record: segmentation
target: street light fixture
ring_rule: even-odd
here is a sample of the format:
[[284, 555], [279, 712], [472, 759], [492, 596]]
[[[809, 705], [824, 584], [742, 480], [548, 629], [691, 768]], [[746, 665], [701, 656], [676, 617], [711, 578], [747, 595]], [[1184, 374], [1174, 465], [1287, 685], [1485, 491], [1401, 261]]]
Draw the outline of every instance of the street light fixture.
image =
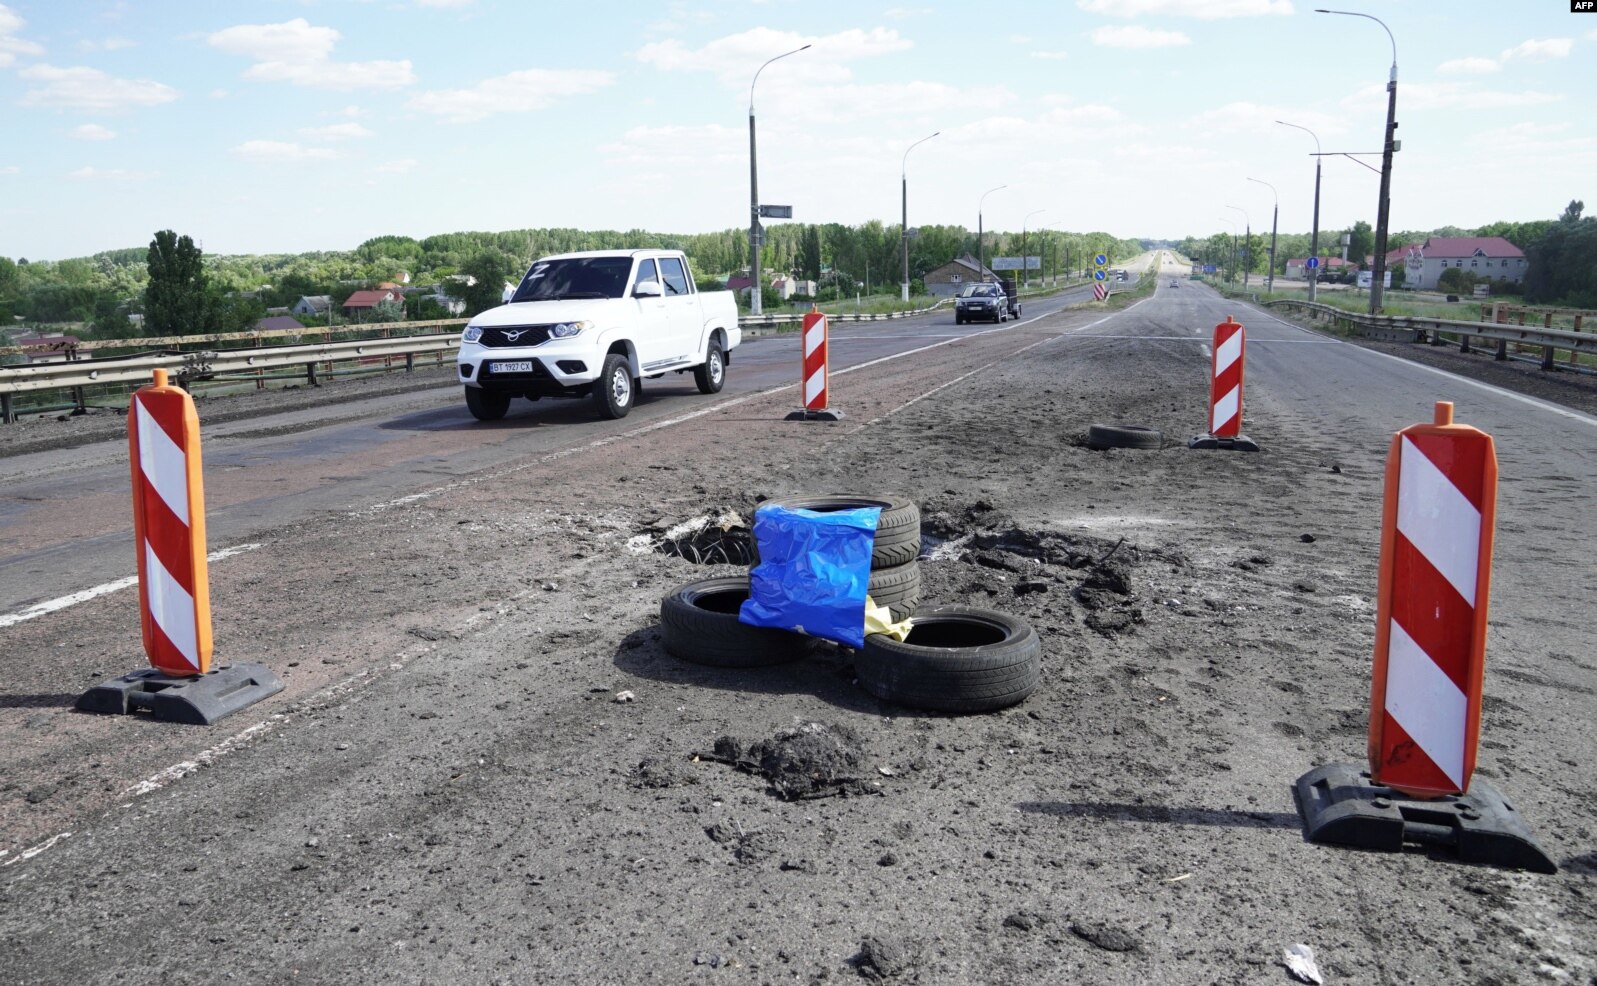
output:
[[760, 73], [773, 62], [812, 47], [807, 44], [765, 61], [756, 72], [751, 82], [749, 108], [749, 135], [751, 184], [750, 201], [751, 221], [749, 231], [751, 266], [751, 313], [758, 315], [763, 313], [761, 285], [760, 253], [764, 232], [760, 222], [759, 198], [757, 189], [756, 144], [756, 121], [754, 107], [754, 89]]
[[1271, 183], [1251, 177], [1246, 180], [1264, 185], [1270, 188], [1275, 199], [1275, 203], [1272, 216], [1272, 234], [1270, 250], [1270, 266], [1267, 276], [1266, 292], [1273, 292], [1273, 278], [1276, 262], [1276, 246], [1277, 226], [1279, 203], [1277, 190]]
[[1031, 217], [1046, 211], [1045, 208], [1032, 211], [1023, 218], [1023, 232], [1021, 248], [1022, 280], [1024, 287], [1029, 287], [1029, 268], [1027, 264], [1027, 254], [1026, 250], [1027, 236], [1026, 231], [1027, 223]]
[[1386, 129], [1383, 151], [1374, 258], [1370, 296], [1370, 314], [1379, 314], [1383, 302], [1390, 200], [1390, 184], [1393, 154], [1396, 149], [1395, 132], [1397, 125], [1395, 118], [1395, 107], [1397, 84], [1397, 56], [1395, 38], [1387, 25], [1376, 16], [1357, 12], [1316, 8], [1316, 12], [1360, 17], [1377, 22], [1388, 34], [1392, 49], [1392, 61], [1387, 89], [1388, 99]]
[[1277, 124], [1299, 129], [1309, 133], [1316, 143], [1316, 173], [1313, 216], [1313, 224], [1311, 236], [1311, 254], [1316, 260], [1316, 265], [1310, 268], [1308, 274], [1308, 300], [1313, 303], [1317, 297], [1318, 264], [1321, 263], [1318, 252], [1319, 206], [1321, 178], [1321, 146], [1316, 134], [1308, 128], [1299, 125], [1277, 120]]
[[938, 136], [940, 132], [934, 133], [914, 143], [905, 151], [901, 171], [902, 220], [901, 235], [903, 254], [903, 277], [901, 287], [901, 300], [905, 302], [909, 301], [909, 244], [910, 236], [907, 224], [907, 159], [909, 152], [921, 143]]
[[980, 197], [978, 209], [978, 258], [979, 274], [982, 280], [986, 280], [987, 267], [985, 263], [984, 238], [982, 208], [986, 197], [994, 192], [1007, 188], [1007, 183], [988, 190]]
[[1251, 220], [1247, 211], [1241, 207], [1229, 205], [1225, 207], [1241, 212], [1245, 220], [1244, 246], [1242, 250], [1243, 266], [1243, 286], [1245, 290], [1248, 286], [1249, 270], [1251, 266]]

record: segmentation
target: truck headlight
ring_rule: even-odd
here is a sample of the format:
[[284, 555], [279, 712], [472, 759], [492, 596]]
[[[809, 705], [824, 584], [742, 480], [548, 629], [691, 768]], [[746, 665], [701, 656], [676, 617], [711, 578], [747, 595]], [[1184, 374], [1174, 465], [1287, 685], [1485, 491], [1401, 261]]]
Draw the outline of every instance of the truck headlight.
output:
[[586, 329], [591, 327], [592, 323], [585, 320], [557, 323], [550, 326], [550, 338], [561, 339], [575, 337]]
[[465, 329], [462, 335], [462, 343], [475, 343], [482, 337], [483, 330], [480, 326], [472, 325], [468, 325]]

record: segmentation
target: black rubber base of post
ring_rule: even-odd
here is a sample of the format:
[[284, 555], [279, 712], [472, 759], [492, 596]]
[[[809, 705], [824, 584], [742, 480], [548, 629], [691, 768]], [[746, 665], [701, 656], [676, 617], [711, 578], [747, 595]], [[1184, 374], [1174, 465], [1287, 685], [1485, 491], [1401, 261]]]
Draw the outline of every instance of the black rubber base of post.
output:
[[805, 420], [810, 421], [838, 421], [843, 419], [843, 411], [829, 409], [816, 411], [806, 410], [800, 410], [789, 413], [784, 420], [791, 421]]
[[1234, 438], [1219, 438], [1209, 435], [1196, 436], [1189, 440], [1188, 447], [1192, 449], [1242, 451], [1247, 452], [1257, 452], [1261, 450], [1259, 445], [1247, 436], [1240, 434]]
[[153, 669], [137, 671], [92, 687], [77, 699], [76, 708], [82, 711], [107, 714], [147, 713], [156, 720], [186, 724], [207, 725], [282, 691], [285, 685], [271, 670], [260, 664], [248, 663], [217, 668], [204, 675], [175, 677]]
[[1310, 771], [1296, 780], [1293, 791], [1307, 841], [1395, 853], [1407, 846], [1419, 845], [1444, 850], [1463, 862], [1480, 863], [1550, 874], [1557, 871], [1556, 865], [1536, 843], [1524, 821], [1490, 783], [1475, 777], [1467, 794], [1420, 800], [1372, 783], [1369, 772], [1353, 764], [1331, 764]]

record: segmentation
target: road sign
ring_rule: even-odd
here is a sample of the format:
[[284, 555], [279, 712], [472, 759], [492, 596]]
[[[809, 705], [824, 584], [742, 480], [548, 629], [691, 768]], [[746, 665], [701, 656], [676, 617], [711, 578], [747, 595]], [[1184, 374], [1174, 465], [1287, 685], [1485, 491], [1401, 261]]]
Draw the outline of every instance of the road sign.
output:
[[1210, 264], [1205, 264], [1202, 269], [1204, 274], [1213, 274], [1217, 273], [1217, 269], [1216, 265]]
[[767, 218], [792, 219], [792, 205], [759, 205], [759, 216]]
[[1104, 269], [1099, 269], [1094, 271], [1094, 279], [1101, 282], [1107, 280], [1107, 275]]
[[1095, 284], [1093, 289], [1094, 291], [1095, 300], [1099, 301], [1103, 301], [1109, 296], [1109, 290], [1105, 284]]
[[1309, 257], [1305, 263], [1305, 267], [1311, 270], [1316, 269], [1321, 265], [1318, 257]]
[[1107, 265], [1108, 261], [1108, 257], [1101, 253], [1094, 256], [1094, 264], [1101, 267]]
[[913, 227], [903, 230], [903, 237], [910, 238], [917, 237], [921, 234], [919, 228]]
[[990, 263], [990, 268], [995, 271], [1004, 270], [1021, 270], [1021, 266], [1022, 258], [1016, 257], [992, 257]]

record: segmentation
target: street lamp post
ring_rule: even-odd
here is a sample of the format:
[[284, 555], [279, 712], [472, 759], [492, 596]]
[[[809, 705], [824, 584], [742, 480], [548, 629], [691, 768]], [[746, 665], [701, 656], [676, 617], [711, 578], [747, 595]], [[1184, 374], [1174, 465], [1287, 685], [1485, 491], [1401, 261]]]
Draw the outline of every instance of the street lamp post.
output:
[[1321, 174], [1321, 147], [1317, 135], [1306, 127], [1277, 120], [1276, 123], [1309, 132], [1316, 144], [1316, 172], [1312, 229], [1311, 238], [1311, 255], [1316, 258], [1316, 265], [1310, 268], [1308, 274], [1308, 298], [1311, 303], [1317, 299], [1318, 264], [1321, 263], [1318, 252], [1318, 235]]
[[1248, 178], [1247, 180], [1270, 187], [1275, 200], [1272, 216], [1272, 233], [1270, 251], [1270, 266], [1267, 276], [1266, 292], [1273, 292], [1273, 279], [1276, 263], [1276, 248], [1278, 211], [1279, 207], [1278, 194], [1273, 184], [1254, 178]]
[[1395, 107], [1397, 84], [1397, 57], [1395, 39], [1384, 21], [1372, 15], [1356, 12], [1317, 8], [1315, 12], [1361, 17], [1372, 20], [1381, 25], [1388, 35], [1392, 49], [1392, 61], [1387, 88], [1388, 102], [1385, 138], [1383, 151], [1374, 258], [1370, 298], [1370, 314], [1377, 314], [1381, 310], [1384, 299], [1384, 286], [1390, 201], [1390, 184], [1397, 124], [1395, 120]]
[[902, 220], [901, 235], [903, 254], [903, 277], [901, 287], [901, 300], [905, 302], [909, 301], [909, 243], [910, 237], [907, 222], [907, 159], [909, 152], [921, 143], [939, 135], [940, 131], [934, 133], [914, 143], [905, 151], [901, 171]]
[[760, 222], [759, 198], [757, 189], [756, 122], [753, 99], [755, 85], [762, 70], [775, 61], [807, 49], [811, 46], [807, 44], [769, 59], [756, 71], [750, 86], [749, 120], [750, 171], [751, 179], [750, 203], [751, 221], [749, 231], [751, 266], [751, 313], [762, 314], [760, 255], [764, 232]]
[[985, 192], [979, 200], [978, 213], [978, 256], [979, 276], [985, 282], [987, 268], [985, 263], [983, 217], [982, 210], [985, 198], [993, 192], [1007, 188], [1007, 185], [1000, 185]]
[[1246, 291], [1248, 285], [1249, 271], [1251, 264], [1251, 218], [1245, 209], [1232, 205], [1225, 206], [1242, 213], [1245, 220], [1245, 226], [1244, 243], [1242, 251], [1243, 277], [1243, 286]]
[[1027, 264], [1027, 254], [1026, 250], [1027, 236], [1026, 231], [1027, 223], [1031, 217], [1046, 211], [1046, 209], [1038, 209], [1027, 214], [1023, 219], [1023, 232], [1021, 249], [1022, 279], [1023, 286], [1029, 288], [1029, 268]]

